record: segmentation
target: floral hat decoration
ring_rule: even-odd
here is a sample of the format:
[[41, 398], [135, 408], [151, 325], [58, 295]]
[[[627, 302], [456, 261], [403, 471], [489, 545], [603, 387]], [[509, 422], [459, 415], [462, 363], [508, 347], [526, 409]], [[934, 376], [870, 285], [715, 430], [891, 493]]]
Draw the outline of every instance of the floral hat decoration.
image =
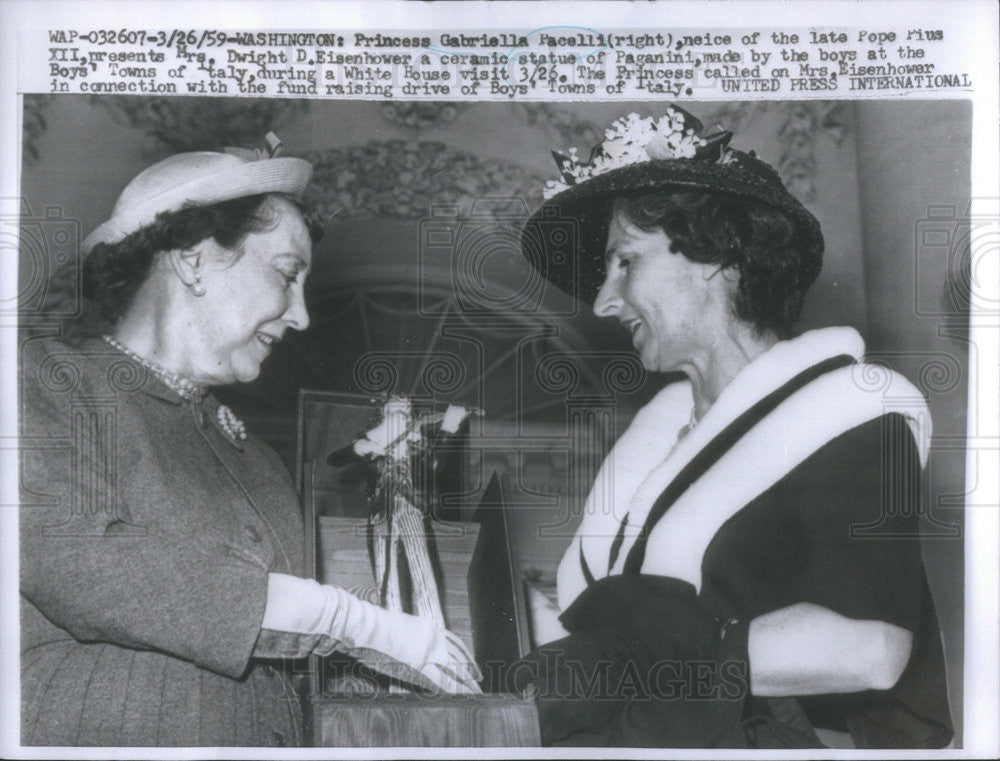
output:
[[605, 139], [593, 148], [584, 162], [573, 147], [567, 153], [553, 152], [561, 177], [549, 181], [543, 190], [544, 203], [529, 219], [522, 233], [522, 254], [542, 276], [565, 293], [592, 304], [604, 279], [604, 258], [612, 200], [651, 191], [704, 192], [756, 200], [787, 213], [796, 226], [796, 244], [802, 249], [806, 277], [820, 272], [824, 244], [818, 220], [788, 192], [774, 168], [749, 153], [728, 148], [733, 132], [721, 130], [706, 135], [701, 121], [673, 104], [657, 119], [632, 113], [615, 121], [605, 132]]

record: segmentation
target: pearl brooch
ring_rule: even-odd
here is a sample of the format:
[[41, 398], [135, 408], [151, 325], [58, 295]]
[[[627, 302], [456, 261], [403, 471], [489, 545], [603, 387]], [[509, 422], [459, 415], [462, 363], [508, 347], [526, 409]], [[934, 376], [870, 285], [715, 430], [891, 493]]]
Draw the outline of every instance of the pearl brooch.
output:
[[247, 438], [247, 432], [244, 424], [233, 412], [228, 406], [223, 404], [218, 407], [216, 418], [219, 425], [231, 439], [243, 441]]

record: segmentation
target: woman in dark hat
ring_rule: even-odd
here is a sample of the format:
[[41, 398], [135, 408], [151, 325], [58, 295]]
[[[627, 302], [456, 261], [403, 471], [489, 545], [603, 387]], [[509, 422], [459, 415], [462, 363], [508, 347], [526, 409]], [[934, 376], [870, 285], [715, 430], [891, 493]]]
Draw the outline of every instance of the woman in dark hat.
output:
[[274, 156], [278, 141], [272, 136], [270, 151], [184, 152], [143, 170], [121, 193], [110, 218], [84, 240], [84, 288], [90, 311], [97, 312], [108, 332], [72, 341], [44, 338], [26, 340], [21, 367], [22, 492], [20, 545], [22, 745], [296, 745], [303, 739], [298, 695], [282, 669], [283, 659], [342, 650], [379, 670], [429, 689], [476, 693], [476, 668], [465, 646], [452, 634], [420, 617], [380, 609], [340, 589], [304, 578], [302, 525], [296, 492], [280, 459], [210, 394], [211, 387], [251, 380], [288, 330], [304, 330], [309, 322], [303, 291], [318, 231], [299, 201], [313, 169], [305, 160]]
[[[555, 744], [726, 747], [849, 745], [855, 747], [943, 747], [952, 737], [939, 630], [917, 538], [920, 472], [927, 459], [931, 422], [922, 396], [905, 378], [891, 374], [892, 399], [865, 383], [873, 371], [883, 377], [888, 370], [864, 365], [864, 342], [852, 328], [835, 327], [793, 334], [806, 292], [820, 271], [823, 241], [818, 222], [784, 187], [775, 170], [752, 155], [728, 148], [730, 132], [703, 136], [702, 124], [678, 107], [657, 120], [630, 115], [616, 122], [586, 162], [556, 153], [562, 177], [547, 187], [547, 199], [523, 231], [523, 253], [548, 280], [626, 328], [646, 370], [685, 376], [664, 388], [637, 416], [604, 462], [584, 510], [584, 518], [558, 569], [561, 637], [534, 652], [518, 676], [536, 682], [544, 742]], [[550, 233], [574, 221], [575, 242]]]

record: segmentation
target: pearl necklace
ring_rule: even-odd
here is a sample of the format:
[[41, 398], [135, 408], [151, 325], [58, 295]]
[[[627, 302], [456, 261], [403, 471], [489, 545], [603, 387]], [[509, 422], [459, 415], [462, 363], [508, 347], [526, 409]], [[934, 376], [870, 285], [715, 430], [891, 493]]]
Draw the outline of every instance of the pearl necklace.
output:
[[103, 340], [111, 346], [135, 361], [152, 373], [168, 387], [184, 399], [200, 403], [206, 393], [206, 388], [180, 375], [167, 370], [155, 363], [135, 353], [109, 335], [102, 335]]
[[677, 440], [679, 441], [688, 435], [695, 429], [698, 423], [698, 419], [695, 413], [695, 409], [692, 407], [690, 418], [688, 423], [679, 430]]

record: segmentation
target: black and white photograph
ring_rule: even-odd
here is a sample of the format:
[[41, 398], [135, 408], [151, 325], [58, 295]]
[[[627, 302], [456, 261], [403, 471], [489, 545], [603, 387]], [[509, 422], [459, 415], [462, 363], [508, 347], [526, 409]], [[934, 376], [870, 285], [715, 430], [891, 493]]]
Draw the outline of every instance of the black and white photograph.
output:
[[21, 92], [16, 199], [3, 198], [3, 258], [16, 257], [16, 300], [3, 302], [16, 386], [4, 389], [17, 451], [13, 534], [18, 612], [5, 608], [18, 686], [11, 745], [27, 755], [99, 749], [141, 758], [167, 747], [193, 758], [213, 749], [310, 749], [400, 757], [440, 752], [621, 754], [627, 749], [701, 749], [708, 755], [912, 750], [961, 754], [968, 746], [971, 579], [970, 508], [995, 509], [970, 497], [990, 470], [989, 429], [976, 419], [997, 393], [977, 382], [983, 300], [976, 252], [995, 244], [997, 222], [975, 206], [975, 101], [970, 94], [693, 97], [460, 99], [359, 94], [346, 98], [85, 92]]

